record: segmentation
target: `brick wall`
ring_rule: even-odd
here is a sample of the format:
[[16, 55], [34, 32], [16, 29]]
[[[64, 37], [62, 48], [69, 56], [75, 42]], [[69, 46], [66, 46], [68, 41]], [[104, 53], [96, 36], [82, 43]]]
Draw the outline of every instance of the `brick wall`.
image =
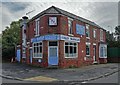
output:
[[[73, 20], [73, 31], [72, 29], [74, 37], [79, 37], [80, 39], [80, 43], [78, 43], [78, 58], [74, 58], [70, 59], [64, 57], [64, 41], [59, 40], [59, 66], [63, 68], [65, 67], [76, 66], [74, 67], [79, 67], [83, 65], [86, 65], [93, 64], [93, 43], [97, 44], [96, 45], [96, 55], [98, 63], [99, 63], [99, 50], [100, 34], [100, 29], [94, 26], [90, 25], [90, 39], [86, 39], [86, 37], [84, 34], [83, 36], [76, 34], [76, 23], [82, 25], [84, 25], [84, 27], [86, 23], [76, 20]], [[53, 34], [59, 34], [68, 35], [68, 20], [66, 16], [58, 15], [54, 15], [57, 16], [58, 20], [58, 25], [56, 27], [52, 27], [48, 26], [48, 19], [50, 15], [45, 15], [40, 18], [40, 32], [39, 30], [41, 37], [42, 35]], [[43, 41], [43, 58], [41, 60], [43, 61], [40, 63], [38, 63], [38, 59], [33, 58], [33, 63], [34, 65], [38, 65], [42, 67], [47, 67], [48, 65], [48, 41]], [[27, 32], [26, 30], [27, 36], [27, 41], [30, 42], [31, 38], [34, 38], [35, 36], [35, 30], [34, 32], [35, 26], [35, 20], [28, 22]], [[86, 60], [84, 60], [84, 58], [86, 55], [86, 42], [90, 42], [91, 43], [90, 46], [90, 58], [86, 57]], [[96, 38], [97, 39], [93, 38], [93, 28], [97, 30], [96, 33], [97, 31], [96, 35], [97, 34]], [[103, 30], [104, 36], [103, 34], [104, 38], [103, 37], [105, 43], [106, 41], [105, 31]], [[29, 53], [27, 53], [27, 57], [28, 57], [29, 57]], [[30, 46], [32, 46], [32, 43], [30, 43]], [[29, 60], [26, 61], [29, 63]], [[28, 58], [26, 58], [28, 59], [30, 58]]]

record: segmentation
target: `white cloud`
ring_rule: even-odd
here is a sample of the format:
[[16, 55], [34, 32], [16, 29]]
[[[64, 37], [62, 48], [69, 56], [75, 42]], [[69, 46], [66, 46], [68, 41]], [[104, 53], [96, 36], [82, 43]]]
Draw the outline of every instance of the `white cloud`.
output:
[[[3, 5], [2, 8], [3, 9], [2, 13], [3, 17], [2, 15], [3, 21], [2, 20], [3, 24], [3, 28], [7, 25], [9, 25], [11, 21], [17, 20], [19, 19], [28, 12], [34, 10], [36, 10], [29, 14], [27, 15], [31, 18], [42, 11], [53, 5], [57, 7], [72, 13], [84, 18], [85, 18], [92, 21], [97, 23], [102, 27], [103, 27], [108, 30], [109, 30], [108, 25], [112, 27], [116, 26], [117, 24], [118, 13], [117, 12], [117, 2], [113, 3], [112, 1], [111, 3], [105, 2], [77, 2], [68, 2], [71, 0], [67, 0], [63, 2], [45, 2], [42, 0], [38, 1], [40, 2], [26, 2], [22, 3], [28, 5], [24, 8], [26, 9], [16, 11], [12, 10], [12, 13], [10, 9]], [[18, 2], [13, 2], [16, 3]], [[16, 0], [18, 1], [20, 0]], [[64, 0], [60, 0], [62, 1]], [[23, 4], [22, 6], [24, 6]]]
[[73, 0], [75, 1], [71, 0], [58, 0], [60, 1], [56, 0], [2, 0], [2, 2], [119, 2], [119, 0]]

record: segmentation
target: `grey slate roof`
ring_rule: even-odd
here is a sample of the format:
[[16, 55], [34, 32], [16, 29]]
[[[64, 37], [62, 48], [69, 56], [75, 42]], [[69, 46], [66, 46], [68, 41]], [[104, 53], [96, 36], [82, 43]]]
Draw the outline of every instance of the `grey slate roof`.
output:
[[45, 14], [52, 14], [50, 13], [55, 14], [62, 14], [71, 18], [76, 19], [91, 25], [95, 26], [104, 30], [106, 30], [100, 27], [100, 26], [93, 22], [78, 16], [74, 14], [73, 14], [61, 9], [54, 6], [52, 6], [47, 9], [38, 14], [31, 19], [30, 20], [30, 21], [35, 19]]

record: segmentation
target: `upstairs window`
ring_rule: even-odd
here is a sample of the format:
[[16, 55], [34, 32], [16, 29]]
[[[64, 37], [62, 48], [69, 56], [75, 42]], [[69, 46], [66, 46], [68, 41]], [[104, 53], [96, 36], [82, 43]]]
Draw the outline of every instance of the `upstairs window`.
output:
[[103, 30], [100, 30], [100, 41], [103, 41]]
[[86, 37], [89, 38], [90, 38], [89, 27], [88, 23], [87, 25], [86, 23]]
[[73, 34], [72, 27], [72, 21], [74, 21], [70, 18], [68, 18], [68, 34]]
[[39, 18], [35, 20], [35, 24], [36, 22], [35, 27], [35, 36], [39, 36], [39, 29], [40, 25], [39, 21], [40, 23]]
[[93, 38], [96, 38], [96, 31], [98, 30], [94, 29], [93, 30]]

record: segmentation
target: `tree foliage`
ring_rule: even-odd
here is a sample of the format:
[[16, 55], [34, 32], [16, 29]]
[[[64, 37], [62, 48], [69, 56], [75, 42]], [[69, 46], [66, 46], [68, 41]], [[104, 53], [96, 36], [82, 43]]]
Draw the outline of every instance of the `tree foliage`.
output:
[[120, 26], [116, 26], [115, 29], [115, 33], [116, 35], [120, 35]]
[[115, 41], [114, 34], [115, 33], [110, 33], [108, 30], [106, 33], [106, 40], [107, 42], [114, 41]]
[[[119, 47], [120, 49], [120, 26], [116, 26], [115, 28], [115, 32], [111, 33], [108, 31], [106, 33], [106, 40], [108, 44], [108, 47]], [[115, 38], [116, 35], [117, 41]]]
[[3, 59], [8, 59], [15, 56], [15, 48], [14, 50], [15, 46], [15, 45], [19, 44], [20, 40], [20, 20], [18, 21], [13, 21], [8, 28], [7, 26], [6, 28], [2, 33], [2, 55]]

